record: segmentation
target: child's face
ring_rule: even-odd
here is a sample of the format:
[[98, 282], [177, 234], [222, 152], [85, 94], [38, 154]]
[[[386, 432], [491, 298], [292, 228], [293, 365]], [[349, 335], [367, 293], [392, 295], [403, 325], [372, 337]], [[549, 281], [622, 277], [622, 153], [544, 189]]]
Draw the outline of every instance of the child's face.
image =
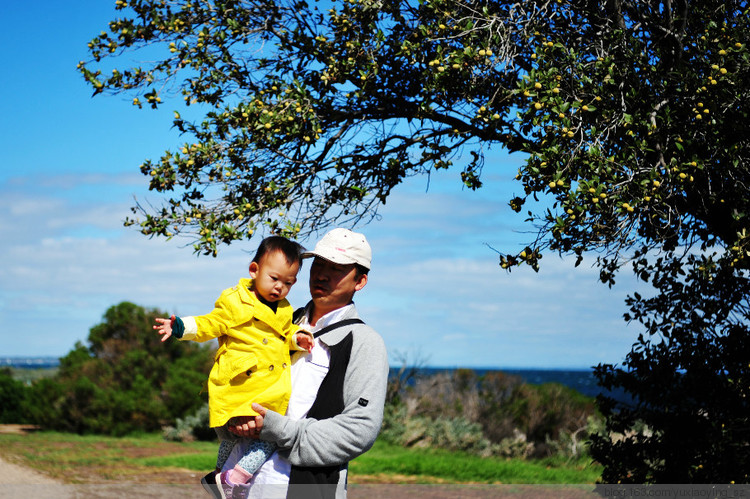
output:
[[252, 262], [249, 269], [250, 275], [254, 280], [254, 288], [257, 295], [270, 302], [275, 302], [284, 299], [297, 279], [297, 274], [299, 270], [299, 263], [295, 262], [291, 264], [287, 263], [285, 256], [281, 251], [274, 251], [264, 256], [260, 262]]

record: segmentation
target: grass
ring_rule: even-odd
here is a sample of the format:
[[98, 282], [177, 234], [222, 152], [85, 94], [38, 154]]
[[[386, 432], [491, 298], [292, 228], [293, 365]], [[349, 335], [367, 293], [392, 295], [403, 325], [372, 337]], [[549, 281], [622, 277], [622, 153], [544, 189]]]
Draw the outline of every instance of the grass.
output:
[[[98, 481], [140, 481], [157, 477], [165, 483], [185, 481], [186, 476], [202, 474], [214, 467], [217, 444], [213, 442], [195, 442], [189, 443], [165, 442], [158, 433], [119, 438], [100, 436], [83, 436], [51, 432], [34, 432], [22, 435], [0, 434], [0, 445], [4, 459], [29, 466], [68, 483], [94, 483]], [[572, 462], [559, 459], [530, 461], [513, 459], [482, 458], [468, 454], [433, 450], [405, 449], [378, 441], [372, 450], [354, 460], [350, 466], [350, 482], [355, 483], [493, 483], [573, 484], [594, 483], [601, 473], [601, 468], [590, 464], [584, 459]]]
[[[162, 474], [166, 483], [173, 479], [175, 471], [185, 473], [180, 465], [174, 465], [175, 457], [186, 455], [196, 456], [192, 459], [206, 459], [210, 470], [215, 464], [216, 443], [207, 442], [177, 443], [164, 441], [160, 434], [146, 434], [119, 438], [93, 435], [83, 436], [72, 434], [52, 432], [34, 432], [25, 434], [0, 434], [0, 444], [3, 459], [34, 468], [51, 477], [70, 483], [93, 483], [103, 481], [141, 481], [144, 477]], [[163, 466], [152, 466], [147, 461], [163, 458]]]
[[388, 474], [409, 476], [420, 478], [427, 484], [437, 477], [443, 481], [458, 483], [503, 483], [570, 484], [594, 483], [601, 474], [601, 467], [589, 464], [589, 460], [585, 458], [574, 461], [567, 461], [560, 459], [534, 460], [484, 458], [470, 454], [436, 450], [427, 450], [407, 449], [378, 441], [371, 451], [356, 459], [350, 465], [350, 472], [354, 481], [358, 475]]
[[209, 470], [214, 468], [216, 464], [216, 444], [212, 444], [211, 451], [207, 453], [193, 454], [180, 454], [139, 459], [138, 462], [144, 466], [157, 467], [174, 467], [183, 468], [188, 470], [201, 471]]

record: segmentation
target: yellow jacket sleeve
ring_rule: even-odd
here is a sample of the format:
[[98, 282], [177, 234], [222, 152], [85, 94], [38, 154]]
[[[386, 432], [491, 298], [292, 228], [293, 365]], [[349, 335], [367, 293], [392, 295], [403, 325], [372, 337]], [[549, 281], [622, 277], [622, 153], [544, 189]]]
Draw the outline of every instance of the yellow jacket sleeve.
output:
[[203, 342], [226, 335], [228, 330], [233, 325], [233, 307], [223, 293], [217, 300], [213, 310], [208, 314], [200, 316], [188, 317], [183, 318], [185, 329], [182, 339]]

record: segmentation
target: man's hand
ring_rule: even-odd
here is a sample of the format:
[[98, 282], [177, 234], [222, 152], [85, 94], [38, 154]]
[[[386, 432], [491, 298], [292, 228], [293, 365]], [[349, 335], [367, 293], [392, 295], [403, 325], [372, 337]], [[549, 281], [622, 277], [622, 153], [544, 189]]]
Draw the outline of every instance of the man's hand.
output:
[[264, 407], [254, 402], [251, 407], [259, 414], [256, 416], [246, 416], [233, 418], [237, 424], [228, 426], [229, 431], [236, 435], [243, 437], [258, 438], [263, 427], [263, 420], [267, 411]]

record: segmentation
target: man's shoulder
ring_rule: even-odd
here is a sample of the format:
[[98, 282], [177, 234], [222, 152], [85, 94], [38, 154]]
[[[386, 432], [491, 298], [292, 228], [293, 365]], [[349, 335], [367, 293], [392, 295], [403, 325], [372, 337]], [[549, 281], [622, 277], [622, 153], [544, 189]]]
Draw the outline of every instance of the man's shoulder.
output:
[[373, 345], [377, 348], [379, 344], [383, 343], [381, 336], [363, 319], [359, 315], [353, 303], [341, 310], [335, 321], [327, 326], [331, 329], [324, 334], [322, 338], [325, 343], [329, 345], [337, 344], [347, 336], [351, 334], [354, 345]]
[[[367, 348], [385, 348], [382, 336], [370, 325], [366, 321], [362, 320], [362, 322], [354, 324], [349, 329], [352, 335], [354, 344], [359, 344]], [[357, 320], [361, 318], [356, 315]]]
[[352, 343], [350, 364], [363, 368], [362, 363], [369, 367], [363, 367], [369, 374], [366, 376], [373, 376], [376, 378], [384, 372], [387, 373], [387, 350], [384, 339], [374, 328], [366, 324], [357, 324], [351, 331]]

